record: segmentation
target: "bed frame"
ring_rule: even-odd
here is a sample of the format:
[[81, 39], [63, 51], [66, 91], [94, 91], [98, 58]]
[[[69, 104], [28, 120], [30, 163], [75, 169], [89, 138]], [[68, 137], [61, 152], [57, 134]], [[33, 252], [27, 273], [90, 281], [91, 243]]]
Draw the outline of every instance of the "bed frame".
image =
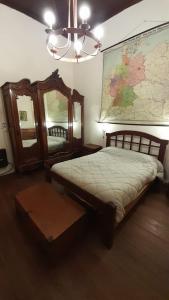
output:
[[[90, 207], [95, 210], [97, 216], [99, 221], [99, 228], [102, 235], [103, 242], [108, 248], [112, 248], [114, 234], [116, 226], [117, 225], [115, 220], [116, 214], [116, 206], [112, 203], [105, 203], [91, 194], [82, 189], [76, 185], [67, 180], [61, 176], [49, 170], [50, 179], [54, 179], [68, 189], [72, 193], [76, 195], [76, 200], [85, 206]], [[166, 148], [168, 141], [160, 139], [156, 137], [149, 134], [137, 131], [117, 131], [115, 132], [106, 134], [107, 138], [106, 142], [106, 146], [113, 146], [121, 148], [126, 148], [135, 151], [155, 156], [163, 163]], [[135, 205], [150, 187], [153, 184], [151, 183], [144, 188], [135, 200], [131, 203], [125, 209], [127, 214]]]
[[37, 128], [22, 128], [20, 129], [21, 133], [22, 140], [36, 139], [37, 138], [36, 129]]
[[64, 137], [67, 141], [68, 137], [68, 130], [65, 128], [61, 126], [55, 125], [57, 126], [53, 126], [49, 128], [48, 129], [49, 136], [62, 137]]
[[106, 136], [107, 138], [106, 143], [106, 147], [110, 146], [114, 146], [119, 148], [123, 148], [134, 151], [142, 153], [156, 157], [157, 159], [163, 163], [166, 147], [168, 143], [168, 141], [167, 140], [163, 140], [147, 133], [145, 133], [137, 131], [131, 131], [128, 130], [124, 131], [118, 131], [111, 133], [107, 133]]

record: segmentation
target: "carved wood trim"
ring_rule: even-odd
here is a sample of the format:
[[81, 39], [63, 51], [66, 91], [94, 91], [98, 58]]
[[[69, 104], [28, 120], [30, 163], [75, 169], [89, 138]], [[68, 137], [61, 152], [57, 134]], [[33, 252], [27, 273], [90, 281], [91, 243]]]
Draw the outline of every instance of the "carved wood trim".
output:
[[36, 86], [38, 91], [43, 92], [43, 93], [48, 91], [52, 89], [57, 89], [59, 91], [68, 98], [70, 99], [71, 97], [71, 88], [70, 88], [65, 84], [63, 80], [60, 76], [57, 69], [56, 71], [55, 71], [48, 77], [44, 80], [42, 81], [37, 81], [33, 83], [32, 82], [32, 86]]

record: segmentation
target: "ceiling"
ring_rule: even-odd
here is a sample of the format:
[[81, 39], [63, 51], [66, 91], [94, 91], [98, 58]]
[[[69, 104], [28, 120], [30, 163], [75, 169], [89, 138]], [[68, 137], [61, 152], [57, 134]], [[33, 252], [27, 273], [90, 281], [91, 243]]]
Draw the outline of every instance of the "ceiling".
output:
[[[67, 0], [4, 0], [0, 1], [0, 3], [7, 5], [12, 8], [24, 13], [33, 18], [43, 23], [44, 23], [43, 18], [43, 14], [46, 8], [51, 9], [56, 14], [57, 18], [57, 27], [65, 27], [67, 24]], [[89, 23], [92, 27], [96, 24], [102, 23], [114, 15], [125, 9], [130, 6], [139, 2], [143, 0], [78, 0], [78, 7], [82, 3], [88, 3], [91, 9], [92, 15]]]

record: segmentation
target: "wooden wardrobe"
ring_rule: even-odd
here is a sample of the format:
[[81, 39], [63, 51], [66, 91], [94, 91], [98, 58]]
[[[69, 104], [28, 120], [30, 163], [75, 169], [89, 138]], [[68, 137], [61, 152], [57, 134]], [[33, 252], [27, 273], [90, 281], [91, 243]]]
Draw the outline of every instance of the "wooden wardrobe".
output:
[[2, 90], [5, 106], [10, 136], [12, 145], [14, 160], [16, 171], [22, 172], [27, 170], [31, 170], [40, 166], [49, 161], [61, 157], [63, 161], [65, 157], [72, 156], [82, 149], [84, 133], [83, 131], [84, 109], [84, 97], [75, 90], [71, 90], [71, 88], [67, 87], [58, 73], [58, 69], [54, 73], [43, 81], [37, 81], [31, 84], [30, 80], [24, 79], [16, 83], [6, 83], [2, 86]]

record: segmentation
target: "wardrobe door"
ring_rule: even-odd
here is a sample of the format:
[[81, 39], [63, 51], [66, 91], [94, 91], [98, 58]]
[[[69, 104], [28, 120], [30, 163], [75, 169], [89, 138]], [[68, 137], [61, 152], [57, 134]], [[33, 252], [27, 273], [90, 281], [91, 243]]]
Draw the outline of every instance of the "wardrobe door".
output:
[[73, 147], [76, 151], [80, 150], [83, 145], [84, 141], [84, 96], [80, 95], [78, 91], [74, 90], [73, 91], [72, 97], [73, 115]]
[[72, 146], [72, 128], [71, 124], [72, 116], [71, 90], [71, 89], [65, 85], [63, 81], [59, 76], [57, 69], [50, 77], [43, 81], [36, 83], [39, 107], [41, 122], [41, 134], [44, 156], [44, 160], [49, 159], [62, 154], [71, 152]]
[[3, 91], [8, 122], [10, 135], [11, 137], [14, 159], [16, 170], [21, 171], [33, 169], [41, 163], [41, 156], [39, 140], [38, 123], [38, 108], [34, 99], [31, 86], [30, 81], [25, 79], [17, 83], [8, 83], [3, 86]]

